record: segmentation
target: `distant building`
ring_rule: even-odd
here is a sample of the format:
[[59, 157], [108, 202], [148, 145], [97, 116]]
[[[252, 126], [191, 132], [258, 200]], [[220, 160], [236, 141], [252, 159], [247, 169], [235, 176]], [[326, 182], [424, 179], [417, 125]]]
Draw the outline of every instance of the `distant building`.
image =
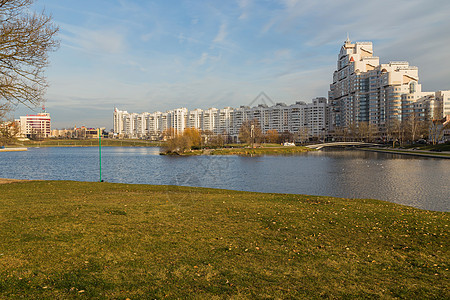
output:
[[29, 138], [48, 138], [51, 134], [51, 121], [50, 114], [46, 112], [42, 112], [34, 115], [21, 116], [19, 120], [20, 128], [19, 136]]
[[353, 124], [364, 122], [374, 125], [383, 132], [393, 120], [403, 121], [412, 116], [418, 117], [421, 121], [428, 121], [434, 119], [439, 119], [446, 115], [450, 114], [450, 91], [422, 92], [419, 82], [418, 69], [407, 62], [391, 62], [387, 64], [380, 64], [378, 57], [373, 56], [373, 47], [371, 42], [357, 42], [353, 43], [347, 38], [338, 55], [337, 67], [333, 75], [333, 81], [330, 87], [329, 95], [330, 117], [330, 128], [332, 129], [348, 127]]
[[436, 94], [436, 98], [442, 106], [442, 110], [443, 114], [444, 117], [449, 116], [450, 116], [450, 90], [446, 90], [448, 91], [437, 91]]
[[310, 104], [300, 101], [288, 106], [284, 103], [278, 103], [270, 107], [264, 104], [254, 107], [242, 106], [236, 109], [228, 107], [222, 109], [210, 108], [205, 110], [199, 109], [189, 111], [185, 108], [174, 109], [163, 113], [159, 112], [137, 114], [119, 110], [115, 107], [113, 116], [114, 124], [114, 134], [120, 138], [149, 138], [158, 139], [168, 128], [173, 128], [176, 133], [181, 133], [187, 128], [195, 128], [207, 133], [226, 136], [237, 142], [240, 128], [245, 121], [257, 119], [264, 134], [269, 130], [276, 130], [280, 133], [290, 132], [297, 135], [300, 131], [311, 137], [322, 137], [327, 133], [328, 125], [328, 111], [327, 98], [314, 98]]
[[352, 43], [347, 38], [338, 56], [337, 68], [333, 75], [333, 82], [330, 86], [329, 101], [331, 112], [331, 127], [347, 127], [358, 122], [369, 122], [382, 130], [391, 119], [401, 120], [401, 95], [413, 91], [419, 80], [417, 67], [409, 66], [408, 62], [391, 62], [387, 64], [379, 64], [379, 58], [373, 56], [373, 47], [371, 42], [360, 42]]
[[70, 138], [81, 139], [98, 138], [99, 134], [106, 128], [88, 128], [84, 126], [80, 127], [76, 127], [69, 129], [55, 129], [51, 131], [51, 135], [49, 136], [56, 138]]

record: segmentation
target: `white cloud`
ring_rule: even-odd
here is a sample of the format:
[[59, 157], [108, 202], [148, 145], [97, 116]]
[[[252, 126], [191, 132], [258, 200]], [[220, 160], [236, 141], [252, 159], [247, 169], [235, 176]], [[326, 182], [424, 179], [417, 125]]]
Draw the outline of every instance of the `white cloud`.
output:
[[252, 3], [252, 1], [250, 0], [238, 0], [237, 2], [239, 7], [241, 10], [242, 11], [239, 17], [239, 20], [244, 20], [248, 18], [249, 14], [248, 12], [250, 7]]
[[[189, 2], [189, 7], [180, 5], [168, 11], [169, 5], [161, 1], [139, 2], [141, 8], [133, 7], [134, 0], [120, 0], [120, 4], [103, 9], [94, 1], [97, 13], [84, 13], [69, 19], [77, 26], [61, 23], [62, 48], [55, 54], [59, 59], [55, 64], [57, 76], [49, 76], [50, 82], [48, 109], [57, 108], [62, 110], [65, 105], [90, 111], [90, 106], [109, 107], [115, 104], [126, 110], [139, 112], [170, 109], [182, 106], [206, 108], [212, 106], [220, 107], [245, 105], [263, 90], [271, 97], [288, 102], [300, 99], [307, 101], [316, 96], [326, 96], [339, 50], [348, 32], [352, 41], [373, 41], [375, 54], [384, 62], [391, 60], [406, 60], [419, 68], [419, 74], [424, 90], [450, 89], [449, 75], [450, 61], [447, 49], [450, 42], [449, 28], [450, 0], [402, 0], [394, 1], [319, 0], [315, 1], [297, 0], [277, 0], [261, 1], [243, 0], [202, 3]], [[79, 56], [80, 50], [89, 55]], [[107, 112], [108, 123], [112, 115]]]
[[218, 34], [216, 36], [213, 41], [215, 43], [221, 43], [225, 42], [225, 40], [227, 36], [227, 25], [224, 23], [220, 26]]
[[213, 63], [217, 62], [221, 60], [221, 55], [213, 56], [206, 52], [203, 52], [201, 55], [200, 59], [199, 59], [193, 63], [194, 66], [202, 66], [208, 63]]
[[66, 24], [62, 26], [64, 30], [61, 34], [62, 44], [90, 53], [97, 54], [120, 54], [125, 52], [127, 48], [124, 34], [112, 29], [101, 29], [95, 30]]

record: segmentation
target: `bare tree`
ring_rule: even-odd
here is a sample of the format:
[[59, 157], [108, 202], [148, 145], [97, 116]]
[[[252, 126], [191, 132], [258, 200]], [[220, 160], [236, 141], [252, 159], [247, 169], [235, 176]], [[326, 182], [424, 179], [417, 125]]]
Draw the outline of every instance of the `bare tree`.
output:
[[429, 130], [429, 139], [432, 143], [434, 145], [438, 143], [442, 138], [444, 134], [444, 130], [450, 128], [450, 123], [448, 119], [447, 118], [443, 118], [441, 119], [436, 119], [431, 122]]
[[387, 126], [387, 134], [388, 138], [392, 139], [393, 147], [395, 147], [395, 143], [398, 142], [401, 147], [403, 145], [404, 135], [404, 124], [399, 120], [395, 118], [395, 119], [390, 120]]
[[352, 123], [348, 124], [350, 125], [345, 129], [347, 129], [348, 135], [347, 135], [350, 139], [352, 141], [356, 141], [358, 137], [358, 124], [354, 122]]
[[42, 102], [47, 83], [44, 72], [49, 63], [48, 53], [57, 49], [59, 45], [59, 41], [55, 39], [58, 27], [53, 24], [51, 16], [47, 16], [42, 13], [29, 14], [29, 9], [35, 0], [0, 0], [0, 113], [10, 110], [14, 106], [20, 103], [30, 107], [35, 106]]
[[176, 137], [176, 131], [175, 129], [171, 127], [172, 128], [168, 128], [163, 131], [161, 135], [163, 140], [167, 140], [172, 139]]
[[357, 124], [356, 133], [360, 142], [364, 142], [367, 138], [369, 134], [369, 123], [367, 122], [360, 122], [358, 123]]
[[407, 138], [408, 139], [413, 143], [424, 134], [425, 134], [426, 130], [429, 126], [427, 126], [427, 122], [423, 121], [421, 121], [417, 113], [414, 112], [414, 113], [409, 116], [404, 122], [405, 133]]
[[375, 139], [378, 133], [378, 128], [373, 124], [369, 122], [359, 122], [357, 128], [357, 134], [361, 142], [373, 142]]
[[298, 133], [301, 143], [303, 143], [307, 142], [309, 138], [309, 134], [308, 129], [307, 127], [301, 127], [303, 128], [299, 129], [299, 133]]
[[239, 131], [239, 139], [240, 141], [248, 144], [259, 143], [263, 138], [263, 134], [260, 127], [259, 123], [257, 119], [253, 119], [255, 120], [249, 121], [250, 120], [243, 122]]
[[208, 147], [213, 148], [221, 148], [224, 146], [224, 142], [225, 138], [223, 135], [212, 135], [208, 141]]

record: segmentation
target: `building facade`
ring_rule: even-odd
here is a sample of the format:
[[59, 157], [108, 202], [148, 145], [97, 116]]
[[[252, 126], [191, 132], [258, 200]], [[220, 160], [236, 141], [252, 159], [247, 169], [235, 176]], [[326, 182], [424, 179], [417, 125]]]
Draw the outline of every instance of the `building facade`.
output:
[[163, 113], [159, 112], [137, 114], [119, 110], [115, 107], [113, 116], [114, 124], [114, 134], [119, 137], [157, 139], [168, 129], [173, 129], [177, 133], [181, 133], [187, 128], [195, 128], [203, 132], [218, 135], [230, 136], [231, 140], [237, 141], [240, 128], [245, 121], [255, 120], [259, 122], [262, 132], [265, 133], [270, 130], [276, 130], [280, 133], [287, 132], [297, 134], [301, 132], [311, 137], [322, 137], [326, 134], [328, 127], [328, 111], [327, 98], [314, 98], [311, 103], [299, 101], [294, 104], [277, 103], [270, 107], [264, 104], [253, 107], [243, 106], [236, 108], [226, 107], [222, 109], [212, 108], [203, 110], [197, 109], [190, 111], [185, 108], [174, 109]]
[[330, 108], [330, 129], [344, 128], [361, 122], [365, 122], [375, 126], [382, 132], [396, 121], [401, 121], [414, 116], [424, 121], [441, 118], [450, 113], [450, 91], [422, 92], [419, 82], [418, 69], [407, 62], [391, 62], [381, 65], [378, 57], [373, 56], [373, 46], [371, 42], [357, 42], [353, 43], [347, 38], [339, 53], [336, 70], [333, 75], [333, 81], [330, 87], [328, 100]]
[[22, 137], [33, 138], [31, 137], [48, 138], [51, 134], [51, 121], [50, 114], [46, 112], [42, 112], [35, 115], [31, 115], [21, 116], [19, 120], [18, 119], [20, 126], [20, 130], [19, 135]]
[[76, 127], [68, 129], [55, 129], [51, 130], [51, 134], [50, 137], [54, 138], [85, 139], [98, 138], [105, 128], [90, 128], [83, 126], [79, 127]]

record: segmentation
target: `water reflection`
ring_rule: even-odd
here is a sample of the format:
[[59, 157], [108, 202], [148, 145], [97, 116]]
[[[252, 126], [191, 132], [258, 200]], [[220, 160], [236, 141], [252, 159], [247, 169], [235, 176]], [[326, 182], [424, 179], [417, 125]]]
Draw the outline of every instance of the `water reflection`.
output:
[[[450, 187], [447, 182], [450, 177], [450, 160], [425, 158], [359, 151], [322, 151], [292, 156], [275, 156], [253, 157], [221, 156], [171, 157], [158, 155], [159, 148], [151, 148], [103, 147], [102, 152], [102, 176], [105, 181], [115, 182], [152, 184], [164, 184], [211, 187], [252, 191], [325, 195], [350, 198], [374, 198], [431, 210], [449, 211]], [[98, 163], [98, 148], [51, 148], [31, 149], [26, 152], [10, 152], [0, 153], [0, 177], [11, 178], [97, 181], [99, 176]]]

